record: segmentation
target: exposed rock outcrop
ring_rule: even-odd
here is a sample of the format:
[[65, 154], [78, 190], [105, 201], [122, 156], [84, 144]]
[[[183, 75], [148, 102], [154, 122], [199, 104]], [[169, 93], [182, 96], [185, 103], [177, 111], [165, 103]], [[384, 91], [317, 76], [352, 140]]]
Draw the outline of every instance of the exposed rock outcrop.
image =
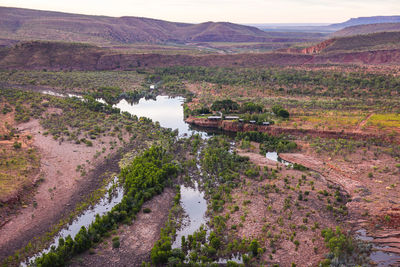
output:
[[343, 138], [359, 140], [366, 140], [375, 138], [385, 140], [389, 142], [394, 142], [384, 135], [381, 135], [369, 133], [361, 133], [341, 131], [325, 130], [308, 129], [304, 129], [286, 128], [273, 125], [269, 126], [258, 125], [254, 124], [242, 123], [236, 121], [216, 120], [211, 120], [200, 118], [189, 117], [185, 121], [188, 123], [198, 126], [210, 128], [215, 128], [226, 131], [233, 132], [242, 132], [255, 131], [268, 133], [275, 136], [283, 134], [290, 135], [301, 136], [306, 135], [314, 137], [329, 138]]

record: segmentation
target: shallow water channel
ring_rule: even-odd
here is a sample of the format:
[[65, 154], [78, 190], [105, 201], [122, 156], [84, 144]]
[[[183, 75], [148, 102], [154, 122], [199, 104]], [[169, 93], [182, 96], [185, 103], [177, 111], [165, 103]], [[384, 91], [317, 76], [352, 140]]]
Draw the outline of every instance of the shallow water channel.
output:
[[[155, 100], [142, 98], [137, 104], [130, 104], [125, 99], [113, 106], [118, 108], [123, 112], [127, 112], [138, 117], [146, 117], [159, 122], [161, 127], [177, 129], [180, 137], [193, 134], [200, 134], [204, 139], [210, 135], [205, 131], [194, 129], [188, 124], [184, 120], [183, 106], [184, 98], [180, 97], [157, 96]], [[177, 236], [173, 246], [175, 248], [181, 246], [181, 237], [193, 234], [201, 225], [205, 225], [207, 221], [206, 213], [207, 209], [207, 202], [203, 193], [200, 189], [196, 181], [193, 186], [181, 185], [181, 205], [186, 215], [182, 225], [181, 229], [177, 230]], [[88, 227], [95, 219], [97, 214], [101, 216], [109, 211], [122, 200], [123, 194], [123, 189], [117, 186], [114, 192], [111, 196], [106, 195], [95, 205], [76, 218], [72, 223], [58, 233], [50, 247], [30, 258], [28, 262], [49, 251], [51, 246], [58, 245], [58, 241], [61, 237], [66, 238], [69, 234], [73, 239], [82, 226]], [[380, 263], [379, 266], [390, 266], [394, 259], [394, 255], [380, 251], [376, 251], [371, 254], [371, 259]], [[287, 165], [291, 163], [281, 160], [276, 152], [270, 152], [266, 154], [267, 158]], [[81, 98], [80, 96], [71, 94], [65, 95], [50, 91], [42, 91], [42, 93], [62, 97], [76, 97]], [[237, 262], [242, 262], [242, 256], [238, 255], [230, 260]], [[106, 187], [109, 188], [118, 182], [118, 176]], [[226, 260], [222, 259], [218, 263], [226, 263]], [[358, 235], [362, 239], [363, 233], [359, 232]], [[27, 262], [21, 264], [21, 266], [26, 266]], [[200, 166], [198, 165], [199, 171], [201, 172]], [[98, 101], [103, 102], [100, 98]]]
[[370, 255], [370, 259], [377, 264], [378, 267], [389, 266], [399, 266], [400, 260], [400, 255], [393, 253], [382, 251], [382, 249], [388, 249], [391, 247], [377, 244], [374, 243], [374, 238], [370, 236], [368, 236], [367, 232], [365, 229], [361, 229], [357, 231], [356, 232], [356, 238], [360, 240], [370, 242], [371, 245], [372, 243], [372, 251]]
[[[74, 238], [79, 231], [82, 226], [87, 227], [94, 221], [97, 215], [102, 216], [112, 209], [116, 205], [122, 201], [123, 195], [123, 191], [122, 187], [118, 186], [118, 177], [115, 177], [106, 187], [107, 191], [115, 185], [115, 187], [112, 191], [101, 198], [99, 202], [90, 208], [86, 210], [80, 215], [70, 224], [65, 228], [60, 231], [56, 236], [50, 246], [46, 249], [28, 259], [27, 263], [33, 261], [38, 257], [45, 253], [49, 252], [52, 246], [58, 246], [60, 238], [66, 239], [69, 235]], [[21, 266], [26, 266], [26, 263], [22, 263]]]
[[[154, 122], [158, 121], [162, 127], [174, 129], [178, 129], [180, 136], [195, 134], [200, 134], [203, 138], [207, 138], [208, 134], [204, 131], [193, 130], [184, 120], [183, 107], [184, 97], [179, 97], [157, 96], [155, 100], [142, 98], [137, 104], [131, 104], [123, 99], [113, 107], [119, 108], [123, 112], [127, 112], [138, 117], [146, 117], [152, 119]], [[193, 234], [199, 227], [207, 222], [206, 216], [207, 204], [204, 194], [199, 188], [196, 181], [193, 187], [181, 185], [181, 204], [186, 215], [183, 224], [182, 228], [177, 231], [177, 237], [173, 247], [180, 247], [181, 237]], [[123, 196], [123, 189], [117, 186], [115, 192], [110, 196], [106, 195], [95, 205], [76, 218], [74, 221], [59, 232], [49, 247], [41, 252], [30, 258], [28, 262], [33, 261], [43, 253], [50, 251], [51, 246], [57, 246], [60, 238], [65, 238], [69, 235], [74, 238], [82, 226], [88, 227], [95, 219], [97, 214], [101, 216], [105, 214], [121, 201]], [[42, 91], [42, 93], [62, 97], [81, 97], [73, 94], [65, 95], [50, 91]], [[119, 181], [117, 176], [107, 187], [109, 188]], [[22, 263], [21, 266], [26, 266], [27, 263]], [[100, 98], [98, 101], [103, 102]]]

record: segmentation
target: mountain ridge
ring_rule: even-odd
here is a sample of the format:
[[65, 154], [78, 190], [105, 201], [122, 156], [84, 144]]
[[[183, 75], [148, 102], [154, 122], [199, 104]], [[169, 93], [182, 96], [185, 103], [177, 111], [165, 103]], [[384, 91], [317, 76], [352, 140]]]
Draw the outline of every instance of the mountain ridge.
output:
[[355, 35], [362, 35], [375, 33], [382, 32], [396, 32], [400, 31], [400, 23], [380, 23], [376, 24], [366, 24], [362, 25], [350, 26], [335, 32], [329, 36], [333, 37], [345, 37]]
[[196, 42], [262, 42], [273, 41], [274, 37], [263, 31], [255, 27], [236, 24], [228, 22], [207, 22], [196, 24], [177, 22], [173, 22], [149, 18], [125, 16], [119, 17], [96, 16], [27, 9], [4, 7], [0, 7], [0, 38], [26, 41], [29, 40], [42, 40], [61, 41], [80, 42], [100, 44], [119, 44], [142, 43], [164, 43], [173, 42], [177, 43]]
[[400, 22], [400, 16], [396, 15], [392, 16], [378, 16], [362, 17], [352, 18], [346, 21], [341, 23], [337, 23], [329, 25], [328, 27], [341, 28], [343, 28], [351, 26], [363, 25], [370, 24], [391, 23], [395, 23]]

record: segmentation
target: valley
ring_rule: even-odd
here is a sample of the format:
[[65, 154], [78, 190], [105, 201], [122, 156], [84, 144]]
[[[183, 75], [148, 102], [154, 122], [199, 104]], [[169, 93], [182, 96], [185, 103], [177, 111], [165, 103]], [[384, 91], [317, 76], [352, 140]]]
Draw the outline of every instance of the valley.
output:
[[400, 49], [397, 17], [377, 17], [352, 19], [344, 23], [316, 27], [303, 32], [270, 31], [227, 22], [178, 23], [146, 18], [94, 16], [35, 10], [0, 7], [0, 112], [0, 263], [4, 266], [398, 266], [400, 262], [400, 195], [398, 191], [400, 172]]

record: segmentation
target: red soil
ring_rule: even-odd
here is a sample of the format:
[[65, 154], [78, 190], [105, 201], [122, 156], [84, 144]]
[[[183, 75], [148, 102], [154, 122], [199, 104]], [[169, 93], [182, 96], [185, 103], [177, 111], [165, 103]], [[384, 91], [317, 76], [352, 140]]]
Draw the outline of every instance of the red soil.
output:
[[[38, 149], [41, 156], [41, 176], [45, 179], [39, 185], [33, 197], [37, 205], [24, 206], [18, 214], [13, 214], [6, 218], [6, 222], [0, 229], [0, 260], [11, 254], [15, 250], [24, 246], [35, 237], [40, 236], [50, 230], [51, 226], [62, 218], [66, 217], [73, 209], [76, 203], [83, 200], [86, 195], [94, 189], [99, 187], [103, 178], [104, 170], [96, 174], [92, 172], [95, 168], [104, 162], [103, 155], [97, 159], [93, 158], [97, 151], [101, 151], [102, 147], [106, 147], [109, 154], [109, 140], [104, 139], [104, 146], [100, 140], [94, 140], [92, 147], [65, 142], [61, 143], [50, 136], [45, 136], [40, 133], [45, 131], [40, 125], [38, 120], [31, 120], [30, 122], [19, 125], [19, 131], [23, 132], [29, 132], [33, 137], [33, 145]], [[86, 176], [82, 176], [76, 169], [78, 165], [85, 165]], [[115, 164], [116, 168], [109, 167], [109, 171], [117, 171], [119, 165]]]

